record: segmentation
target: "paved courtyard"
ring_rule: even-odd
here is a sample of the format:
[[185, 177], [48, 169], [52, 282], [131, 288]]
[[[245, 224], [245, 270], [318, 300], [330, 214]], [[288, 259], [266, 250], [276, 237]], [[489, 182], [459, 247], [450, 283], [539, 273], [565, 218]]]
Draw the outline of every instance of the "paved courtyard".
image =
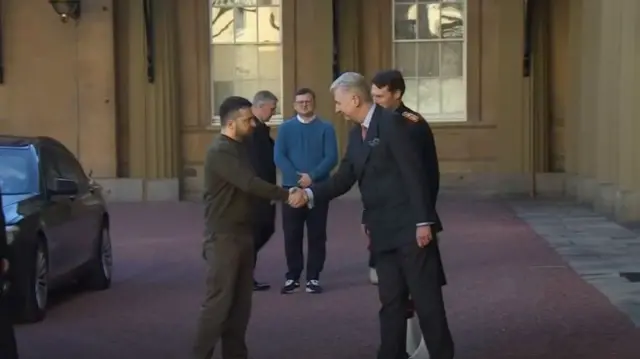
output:
[[[442, 196], [440, 210], [446, 227], [442, 240], [443, 254], [450, 284], [445, 289], [451, 327], [457, 343], [458, 358], [474, 359], [529, 358], [568, 359], [636, 359], [640, 357], [640, 332], [631, 320], [637, 320], [638, 287], [618, 273], [640, 271], [640, 240], [633, 234], [580, 207], [547, 202], [479, 200]], [[18, 333], [23, 359], [187, 359], [203, 289], [204, 264], [200, 258], [202, 209], [197, 203], [173, 204], [117, 204], [112, 206], [114, 251], [116, 271], [112, 290], [98, 293], [79, 292], [73, 288], [59, 292], [45, 322], [19, 327]], [[377, 300], [375, 288], [367, 283], [365, 242], [359, 232], [360, 204], [352, 200], [334, 201], [330, 215], [328, 260], [322, 279], [327, 291], [321, 295], [296, 294], [284, 297], [277, 292], [284, 272], [282, 233], [276, 234], [259, 258], [258, 278], [273, 283], [276, 289], [254, 295], [254, 312], [249, 331], [249, 343], [252, 359], [374, 359], [377, 342]]]

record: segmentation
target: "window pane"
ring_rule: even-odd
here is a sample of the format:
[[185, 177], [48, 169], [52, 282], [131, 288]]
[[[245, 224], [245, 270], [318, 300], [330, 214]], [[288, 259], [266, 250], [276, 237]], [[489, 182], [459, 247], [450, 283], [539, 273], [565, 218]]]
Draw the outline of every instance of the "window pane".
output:
[[429, 115], [439, 114], [441, 112], [440, 107], [440, 79], [420, 79], [418, 86], [418, 99], [419, 99], [417, 111], [422, 114]]
[[263, 80], [276, 80], [280, 81], [281, 77], [282, 58], [280, 48], [280, 46], [260, 46], [258, 49], [258, 67], [259, 65], [258, 77]]
[[396, 5], [395, 10], [394, 27], [395, 29], [394, 34], [394, 38], [400, 40], [405, 39], [416, 39], [416, 24], [417, 16], [416, 5]]
[[418, 77], [438, 77], [440, 72], [439, 59], [440, 61], [440, 44], [437, 42], [423, 42], [418, 44]]
[[258, 25], [257, 22], [257, 12], [256, 8], [237, 7], [234, 11], [234, 25], [235, 39], [236, 43], [253, 43], [257, 42]]
[[228, 97], [234, 95], [234, 86], [233, 82], [229, 81], [215, 81], [214, 79], [212, 86], [212, 95], [213, 99], [212, 104], [214, 106], [213, 111], [215, 115], [219, 115], [219, 108], [223, 101]]
[[441, 73], [443, 77], [463, 77], [463, 42], [442, 42], [442, 46]]
[[278, 5], [280, 5], [280, 0], [258, 0], [258, 5], [261, 6]]
[[446, 79], [442, 80], [442, 99], [443, 107], [442, 112], [449, 114], [459, 114], [461, 118], [464, 116], [466, 99], [466, 91], [463, 78]]
[[235, 45], [235, 79], [258, 79], [258, 45]]
[[258, 9], [258, 41], [262, 43], [280, 43], [281, 16], [280, 7], [263, 7]]
[[236, 68], [235, 63], [235, 45], [212, 45], [211, 55], [212, 57], [212, 76], [215, 81], [233, 81]]
[[211, 27], [211, 39], [212, 43], [233, 43], [234, 38], [233, 31], [233, 25], [234, 21], [233, 16], [233, 8], [212, 8]]
[[252, 99], [256, 92], [262, 89], [260, 87], [261, 85], [259, 80], [247, 80], [245, 81], [236, 81], [234, 84], [234, 96], [240, 96], [244, 97], [248, 99]]
[[418, 5], [418, 39], [435, 39], [440, 37], [440, 3], [428, 3]]
[[222, 6], [245, 6], [254, 5], [256, 4], [256, 0], [213, 0], [214, 4]]
[[412, 42], [408, 43], [397, 43], [394, 45], [395, 49], [395, 66], [398, 70], [402, 72], [405, 77], [413, 77], [417, 76], [416, 71], [416, 50], [417, 44]]
[[276, 114], [281, 114], [282, 96], [282, 84], [280, 79], [275, 80], [260, 80], [260, 90], [268, 90], [272, 92], [280, 100], [276, 109]]
[[418, 109], [418, 79], [409, 79], [405, 79], [406, 90], [402, 100], [406, 106], [415, 111], [419, 110]]
[[449, 4], [443, 4], [441, 15], [442, 37], [445, 38], [462, 38], [464, 35], [464, 11], [463, 4], [447, 3]]

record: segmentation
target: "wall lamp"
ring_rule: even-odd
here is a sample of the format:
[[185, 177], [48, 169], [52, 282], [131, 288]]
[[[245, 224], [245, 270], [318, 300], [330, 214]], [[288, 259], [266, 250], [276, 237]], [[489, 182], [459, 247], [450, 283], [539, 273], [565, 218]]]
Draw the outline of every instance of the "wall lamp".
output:
[[78, 20], [80, 17], [80, 6], [81, 0], [49, 0], [49, 2], [53, 8], [55, 12], [59, 15], [62, 22], [65, 23], [70, 19]]

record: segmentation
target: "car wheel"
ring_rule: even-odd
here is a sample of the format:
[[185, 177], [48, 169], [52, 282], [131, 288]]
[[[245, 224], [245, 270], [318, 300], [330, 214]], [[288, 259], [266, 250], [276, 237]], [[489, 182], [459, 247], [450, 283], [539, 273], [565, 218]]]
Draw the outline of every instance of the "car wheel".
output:
[[104, 290], [109, 288], [111, 284], [113, 262], [111, 238], [108, 226], [103, 226], [98, 240], [96, 253], [95, 254], [89, 265], [84, 284], [88, 289], [95, 290]]
[[38, 322], [44, 319], [48, 302], [48, 294], [49, 286], [48, 277], [49, 271], [48, 252], [46, 244], [43, 240], [39, 240], [35, 248], [30, 265], [30, 269], [27, 274], [24, 298], [24, 304], [23, 319], [29, 323]]

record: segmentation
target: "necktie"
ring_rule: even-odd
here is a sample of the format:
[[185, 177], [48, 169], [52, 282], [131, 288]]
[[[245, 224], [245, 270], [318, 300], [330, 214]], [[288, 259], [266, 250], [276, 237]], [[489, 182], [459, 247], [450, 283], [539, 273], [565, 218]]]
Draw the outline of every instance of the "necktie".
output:
[[367, 127], [366, 127], [362, 125], [361, 128], [363, 142], [366, 137], [367, 131]]

